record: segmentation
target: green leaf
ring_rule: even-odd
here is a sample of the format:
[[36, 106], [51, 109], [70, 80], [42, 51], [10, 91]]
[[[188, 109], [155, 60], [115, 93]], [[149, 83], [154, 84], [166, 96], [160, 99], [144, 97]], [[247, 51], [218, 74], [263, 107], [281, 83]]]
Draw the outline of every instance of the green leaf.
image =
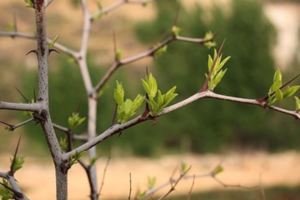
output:
[[214, 176], [215, 176], [223, 172], [224, 170], [223, 166], [219, 164], [220, 165], [218, 165], [211, 171], [211, 175]]
[[173, 26], [171, 30], [171, 31], [173, 35], [178, 36], [180, 34], [181, 30], [182, 29], [176, 26]]
[[156, 177], [148, 177], [147, 181], [148, 185], [148, 189], [150, 189], [154, 188], [157, 180]]
[[154, 57], [158, 57], [162, 55], [167, 52], [168, 47], [169, 46], [165, 45], [159, 49], [155, 52]]
[[216, 42], [210, 41], [206, 42], [205, 41], [204, 46], [209, 49], [210, 49], [217, 46]]
[[211, 71], [213, 63], [213, 60], [210, 54], [208, 57], [208, 71]]
[[91, 159], [90, 162], [90, 166], [93, 166], [96, 162], [98, 158], [95, 157]]
[[[210, 73], [207, 74], [205, 75], [208, 80], [208, 89], [212, 91], [213, 91], [221, 81], [223, 78], [227, 70], [228, 69], [223, 69], [225, 65], [231, 57], [229, 56], [224, 59], [222, 59], [222, 55], [218, 56], [218, 53], [216, 49], [214, 49], [214, 54], [213, 59], [211, 55], [208, 56], [208, 72]], [[209, 77], [208, 78], [208, 74], [211, 76]]]
[[12, 165], [12, 172], [14, 173], [23, 167], [23, 165], [25, 161], [24, 157], [20, 156], [18, 156], [16, 155], [14, 160], [12, 157], [11, 161], [13, 162]]
[[280, 89], [282, 85], [282, 75], [279, 69], [277, 69], [274, 74], [273, 81], [273, 82], [269, 90], [268, 95], [272, 95], [275, 91]]
[[295, 97], [296, 112], [300, 112], [300, 101], [299, 97], [295, 96], [294, 99]]
[[227, 70], [227, 69], [223, 70], [222, 70], [217, 73], [214, 78], [210, 81], [209, 85], [209, 89], [211, 90], [215, 90], [213, 89], [220, 83], [224, 76]]
[[180, 168], [180, 173], [183, 174], [187, 173], [190, 168], [190, 167], [187, 163], [183, 162], [182, 161]]
[[293, 96], [296, 92], [297, 94], [297, 92], [300, 88], [300, 86], [298, 85], [294, 85], [296, 86], [290, 86], [284, 89], [283, 92], [283, 98], [287, 98]]
[[70, 163], [71, 167], [72, 165], [76, 164], [83, 154], [83, 152], [80, 153], [76, 151], [76, 152], [70, 159]]
[[273, 81], [274, 82], [281, 82], [282, 84], [282, 75], [280, 70], [278, 69], [277, 69], [274, 74]]
[[177, 87], [175, 86], [173, 86], [167, 93], [166, 91], [165, 97], [165, 101], [163, 105], [163, 107], [165, 107], [171, 103], [169, 102], [172, 102], [178, 94], [176, 93], [175, 92]]
[[144, 198], [146, 194], [146, 193], [147, 192], [143, 191], [144, 192], [138, 191], [136, 197], [138, 200], [143, 199], [144, 199]]
[[152, 74], [149, 74], [144, 81], [144, 79], [142, 79], [142, 84], [146, 93], [147, 93], [148, 97], [146, 100], [149, 106], [151, 113], [152, 117], [153, 116], [157, 114], [163, 110], [170, 102], [174, 100], [174, 98], [179, 94], [175, 93], [176, 87], [177, 86], [175, 86], [170, 89], [164, 94], [158, 89], [158, 86], [156, 80]]
[[71, 0], [72, 5], [76, 7], [80, 5], [80, 0]]
[[212, 31], [208, 31], [208, 33], [207, 31], [204, 37], [204, 40], [212, 40], [214, 37], [214, 35]]
[[24, 0], [25, 2], [26, 7], [33, 8], [34, 8], [34, 0]]
[[122, 52], [119, 48], [118, 50], [117, 48], [115, 57], [116, 61], [120, 61], [122, 58], [123, 53]]
[[134, 100], [128, 99], [127, 98], [124, 102], [124, 93], [125, 93], [122, 85], [118, 82], [117, 81], [117, 86], [115, 90], [114, 95], [115, 101], [116, 101], [118, 106], [117, 109], [117, 120], [119, 123], [123, 123], [127, 121], [133, 116], [137, 113], [136, 112], [140, 107], [144, 101], [144, 96], [138, 94]]
[[117, 81], [116, 82], [116, 87], [114, 91], [114, 99], [117, 104], [117, 105], [121, 105], [124, 101], [124, 89], [122, 84]]
[[59, 38], [59, 37], [57, 34], [51, 41], [48, 45], [49, 48], [53, 48], [55, 44]]
[[14, 195], [13, 192], [6, 188], [5, 186], [9, 187], [9, 184], [7, 180], [3, 179], [2, 180], [0, 187], [0, 194], [1, 200], [9, 200], [14, 199]]
[[152, 74], [150, 73], [146, 78], [146, 80], [143, 80], [142, 78], [142, 83], [145, 90], [149, 98], [149, 99], [153, 99], [156, 96], [158, 88], [156, 80]]
[[209, 49], [210, 49], [216, 46], [216, 42], [213, 41], [214, 35], [211, 31], [210, 31], [206, 33], [204, 37], [204, 40], [208, 41], [204, 43], [204, 46], [208, 48]]
[[59, 141], [59, 143], [61, 147], [64, 151], [67, 151], [68, 147], [68, 142], [66, 137], [61, 137]]
[[75, 128], [81, 125], [86, 119], [85, 117], [82, 117], [78, 114], [80, 113], [72, 113], [72, 114], [68, 119], [68, 123], [70, 128]]
[[143, 98], [145, 97], [139, 94], [137, 96], [133, 101], [131, 110], [133, 110], [135, 112], [140, 108], [143, 103], [145, 98]]

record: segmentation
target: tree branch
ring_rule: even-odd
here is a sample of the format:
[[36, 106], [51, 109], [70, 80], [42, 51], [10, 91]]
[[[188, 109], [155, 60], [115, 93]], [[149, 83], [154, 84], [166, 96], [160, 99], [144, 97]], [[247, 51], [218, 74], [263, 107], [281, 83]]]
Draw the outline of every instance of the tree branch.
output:
[[126, 4], [139, 4], [144, 5], [153, 0], [120, 0], [113, 3], [113, 4], [101, 9], [98, 9], [95, 13], [91, 15], [90, 20], [92, 21], [96, 20], [99, 16], [102, 16], [108, 14], [113, 11], [117, 9]]
[[[12, 39], [16, 38], [20, 38], [32, 40], [36, 40], [37, 39], [35, 35], [27, 33], [17, 32], [10, 32], [0, 31], [0, 37], [11, 37]], [[78, 53], [75, 51], [59, 43], [55, 42], [54, 47], [65, 54], [70, 56], [74, 58], [76, 58], [78, 57]], [[48, 45], [49, 44], [53, 41], [49, 38], [47, 38]]]
[[17, 200], [30, 200], [26, 196], [22, 191], [16, 181], [14, 177], [9, 175], [10, 174], [6, 173], [0, 172], [0, 177], [7, 180], [9, 183], [11, 187], [11, 190], [14, 194], [14, 198]]
[[0, 101], [0, 110], [10, 110], [25, 111], [29, 111], [33, 112], [35, 111], [40, 112], [44, 107], [41, 103], [37, 102], [38, 103], [16, 103]]
[[34, 118], [32, 117], [28, 119], [15, 125], [11, 124], [1, 121], [0, 122], [1, 123], [5, 125], [8, 129], [8, 130], [13, 131], [16, 129], [21, 127], [34, 120]]
[[212, 39], [196, 38], [185, 37], [181, 36], [171, 35], [167, 37], [167, 38], [156, 45], [152, 47], [145, 51], [133, 56], [126, 58], [123, 59], [119, 61], [115, 61], [107, 71], [99, 82], [95, 87], [94, 90], [98, 93], [104, 86], [113, 74], [117, 69], [124, 65], [126, 65], [145, 58], [148, 57], [154, 56], [157, 51], [166, 45], [167, 45], [172, 42], [177, 41], [190, 42], [192, 43], [203, 44], [211, 40]]
[[70, 133], [73, 140], [83, 141], [87, 141], [88, 139], [89, 138], [85, 135], [81, 135], [74, 133], [72, 129], [68, 128], [58, 124], [54, 123], [53, 124], [53, 125], [55, 129], [65, 133], [68, 134]]
[[62, 158], [66, 160], [73, 156], [77, 153], [80, 153], [89, 149], [94, 146], [119, 132], [128, 128], [135, 125], [148, 120], [152, 120], [153, 118], [157, 118], [163, 115], [167, 114], [201, 99], [208, 98], [224, 100], [243, 104], [247, 104], [257, 106], [264, 108], [268, 108], [273, 111], [280, 112], [293, 117], [300, 120], [300, 114], [295, 111], [288, 110], [274, 106], [268, 106], [261, 102], [255, 99], [249, 99], [223, 95], [215, 93], [211, 91], [205, 91], [203, 92], [199, 92], [184, 100], [165, 108], [165, 109], [154, 117], [149, 115], [145, 116], [141, 115], [137, 117], [122, 124], [116, 124], [111, 127], [93, 139], [87, 142], [76, 148], [70, 152], [64, 154]]

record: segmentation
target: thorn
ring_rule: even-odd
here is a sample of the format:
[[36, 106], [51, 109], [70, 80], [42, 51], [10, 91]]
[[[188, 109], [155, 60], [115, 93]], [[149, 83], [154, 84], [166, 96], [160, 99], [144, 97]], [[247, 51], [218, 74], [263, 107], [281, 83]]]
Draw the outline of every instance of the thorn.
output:
[[13, 29], [15, 33], [18, 32], [17, 21], [16, 13], [14, 11], [13, 18]]
[[57, 52], [55, 53], [60, 54], [60, 52], [53, 48], [50, 48], [49, 51], [49, 55], [53, 52]]
[[29, 100], [17, 87], [15, 88], [25, 101], [27, 103], [29, 103]]
[[146, 68], [146, 76], [149, 76], [149, 69], [147, 65]]
[[0, 120], [0, 123], [5, 125], [6, 127], [9, 131], [13, 131], [14, 129], [13, 125], [10, 124], [6, 122]]
[[13, 170], [13, 166], [16, 161], [16, 159], [18, 152], [20, 144], [21, 139], [21, 135], [18, 140], [18, 141], [14, 154], [13, 159], [11, 163], [9, 174], [13, 176], [15, 172]]
[[178, 24], [180, 11], [181, 9], [179, 2], [177, 5], [176, 12], [174, 20], [174, 26], [176, 26]]
[[34, 98], [34, 102], [36, 102], [37, 101], [35, 89], [33, 91]]
[[25, 55], [29, 55], [31, 53], [35, 53], [37, 56], [37, 53], [38, 55], [37, 50], [32, 50], [28, 51]]

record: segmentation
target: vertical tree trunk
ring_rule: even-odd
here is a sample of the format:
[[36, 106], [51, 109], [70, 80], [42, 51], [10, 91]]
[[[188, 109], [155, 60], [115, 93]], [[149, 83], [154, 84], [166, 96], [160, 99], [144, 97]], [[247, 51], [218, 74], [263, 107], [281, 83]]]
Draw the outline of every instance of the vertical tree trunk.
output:
[[55, 166], [56, 184], [56, 192], [57, 200], [67, 200], [68, 196], [68, 191], [67, 170], [65, 173], [61, 168], [61, 166]]
[[[90, 96], [88, 102], [88, 132], [89, 140], [93, 140], [94, 137], [96, 137], [96, 129], [97, 109], [97, 100], [95, 96], [93, 95], [94, 96]], [[96, 166], [94, 163], [88, 170], [88, 176], [90, 187], [90, 199], [93, 200], [98, 200], [98, 190], [97, 175]], [[90, 149], [89, 148], [88, 152], [90, 160], [95, 159], [97, 155], [96, 154], [96, 147], [94, 147]]]
[[55, 166], [56, 178], [56, 186], [57, 200], [67, 200], [67, 178], [68, 166], [63, 162], [61, 149], [55, 133], [49, 110], [48, 73], [48, 58], [49, 52], [47, 39], [46, 22], [46, 18], [45, 14], [46, 9], [44, 0], [35, 0], [34, 8], [35, 8], [36, 27], [37, 47], [36, 51], [38, 64], [38, 80], [39, 78], [38, 88], [39, 88], [37, 101], [41, 102], [43, 108], [41, 113], [35, 113], [35, 116], [40, 122], [44, 132], [51, 154]]

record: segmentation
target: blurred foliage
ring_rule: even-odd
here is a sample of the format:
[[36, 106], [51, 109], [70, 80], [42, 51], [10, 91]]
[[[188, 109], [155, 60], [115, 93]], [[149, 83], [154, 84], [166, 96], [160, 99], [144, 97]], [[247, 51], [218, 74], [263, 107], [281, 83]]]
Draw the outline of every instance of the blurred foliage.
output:
[[[190, 151], [197, 152], [208, 152], [217, 151], [231, 147], [245, 148], [252, 147], [266, 148], [272, 150], [278, 150], [282, 148], [299, 148], [299, 135], [296, 131], [295, 123], [290, 117], [265, 111], [259, 108], [214, 100], [203, 100], [163, 117], [132, 128], [122, 132], [101, 146], [101, 152], [110, 152], [120, 154], [133, 153], [139, 155], [159, 155], [165, 151], [172, 152]], [[202, 37], [209, 29], [218, 35], [216, 39], [219, 45], [225, 38], [224, 56], [232, 56], [227, 65], [228, 71], [216, 91], [225, 94], [252, 98], [265, 96], [272, 82], [274, 63], [271, 54], [271, 50], [275, 34], [272, 26], [263, 14], [261, 4], [255, 1], [241, 0], [234, 1], [230, 10], [226, 12], [222, 7], [215, 6], [212, 12], [207, 12], [199, 6], [195, 6], [192, 10], [187, 11], [175, 0], [156, 2], [158, 12], [155, 20], [138, 24], [136, 30], [139, 40], [149, 45], [159, 41], [173, 25], [176, 12], [180, 6], [179, 20], [177, 24], [182, 30], [181, 34], [196, 37]], [[175, 101], [186, 98], [199, 90], [204, 80], [204, 75], [207, 70], [207, 56], [212, 53], [208, 48], [186, 43], [176, 42], [168, 46], [167, 51], [161, 55], [156, 57], [154, 62], [155, 68], [151, 69], [161, 86], [162, 91], [166, 91], [176, 84], [178, 96]], [[64, 126], [68, 126], [68, 119], [74, 112], [83, 117], [87, 117], [87, 109], [86, 94], [77, 63], [62, 56], [57, 66], [50, 69], [50, 107], [53, 121]], [[111, 125], [115, 108], [113, 93], [116, 80], [121, 81], [129, 97], [132, 98], [142, 91], [141, 74], [127, 67], [125, 71], [122, 67], [103, 90], [99, 102], [97, 127], [100, 133]], [[34, 90], [38, 91], [33, 86], [37, 79], [30, 71], [23, 75], [23, 90], [30, 100], [34, 95]], [[39, 126], [31, 125], [26, 127], [31, 139], [39, 142], [40, 148], [45, 145]], [[93, 62], [89, 61], [90, 70], [94, 85], [103, 73], [102, 69], [96, 68]], [[74, 130], [79, 133], [86, 129], [87, 119]]]

